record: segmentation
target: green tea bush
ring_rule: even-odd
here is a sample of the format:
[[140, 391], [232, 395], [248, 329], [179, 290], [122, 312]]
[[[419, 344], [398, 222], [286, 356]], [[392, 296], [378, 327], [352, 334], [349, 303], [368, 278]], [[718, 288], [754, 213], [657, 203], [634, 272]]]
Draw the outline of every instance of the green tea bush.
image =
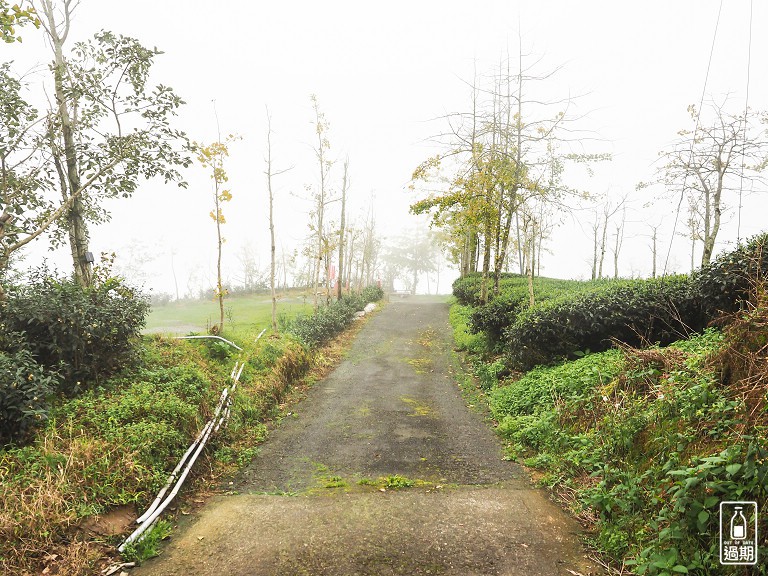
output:
[[8, 288], [8, 297], [2, 307], [4, 330], [22, 333], [30, 351], [40, 364], [59, 371], [62, 376], [58, 390], [70, 396], [82, 390], [90, 383], [99, 381], [112, 374], [135, 358], [135, 345], [149, 310], [148, 298], [119, 278], [96, 276], [95, 286], [85, 289], [72, 279], [53, 278], [45, 268], [31, 272], [27, 284]]
[[334, 301], [327, 305], [319, 307], [311, 316], [298, 316], [289, 328], [290, 331], [307, 345], [311, 347], [315, 347], [323, 344], [344, 330], [353, 321], [355, 313], [362, 310], [368, 303], [378, 301], [384, 296], [381, 288], [377, 286], [369, 286], [360, 292], [342, 296], [340, 300]]
[[690, 297], [689, 277], [680, 275], [650, 280], [632, 280], [612, 282], [591, 291], [564, 296], [546, 301], [521, 313], [505, 333], [508, 360], [514, 367], [525, 370], [539, 364], [548, 364], [564, 359], [572, 359], [588, 351], [594, 352], [610, 349], [614, 339], [635, 346], [651, 343], [668, 344], [704, 327], [692, 321], [700, 317], [696, 300]]
[[[524, 276], [514, 276], [502, 279], [500, 283], [500, 293], [485, 305], [477, 305], [472, 315], [471, 324], [473, 332], [485, 332], [494, 347], [503, 341], [503, 335], [505, 330], [516, 321], [517, 317], [530, 307], [529, 279]], [[535, 303], [541, 303], [563, 295], [574, 295], [578, 293], [585, 292], [610, 284], [612, 280], [581, 281], [554, 279], [542, 277], [535, 277], [532, 281]]]
[[[455, 280], [452, 285], [452, 292], [460, 304], [465, 305], [477, 306], [481, 305], [480, 297], [481, 291], [482, 277], [482, 273], [470, 273]], [[502, 273], [500, 277], [500, 290], [509, 280], [515, 283], [526, 282], [526, 277], [518, 274], [510, 273]], [[489, 280], [489, 293], [492, 289], [494, 280], [492, 274]]]
[[58, 375], [38, 364], [28, 350], [22, 349], [12, 353], [0, 351], [0, 446], [10, 442], [23, 441], [33, 429], [47, 419], [50, 396], [58, 385]]
[[[731, 252], [722, 255], [690, 277], [682, 275], [655, 279], [611, 282], [587, 291], [571, 293], [545, 301], [518, 314], [515, 321], [504, 333], [509, 362], [516, 368], [528, 369], [538, 364], [549, 364], [564, 359], [573, 359], [583, 352], [607, 350], [617, 340], [633, 346], [657, 343], [665, 345], [702, 330], [722, 315], [739, 309], [749, 294], [751, 287], [768, 273], [768, 235], [764, 234], [755, 238]], [[496, 318], [505, 318], [496, 305]], [[491, 330], [498, 330], [498, 325], [490, 325]]]
[[319, 307], [312, 316], [298, 316], [291, 327], [291, 332], [310, 347], [315, 347], [323, 344], [341, 332], [352, 322], [355, 313], [363, 308], [365, 304], [359, 296], [344, 296], [341, 300], [335, 301], [328, 305]]
[[732, 251], [721, 255], [708, 265], [695, 272], [692, 277], [692, 295], [698, 302], [701, 318], [699, 322], [709, 322], [725, 313], [729, 313], [739, 309], [740, 305], [749, 295], [750, 290], [755, 284], [768, 276], [768, 234], [762, 234], [752, 238]]
[[383, 289], [380, 286], [372, 285], [365, 288], [361, 291], [361, 299], [367, 303], [372, 302], [376, 302], [382, 299], [384, 295]]

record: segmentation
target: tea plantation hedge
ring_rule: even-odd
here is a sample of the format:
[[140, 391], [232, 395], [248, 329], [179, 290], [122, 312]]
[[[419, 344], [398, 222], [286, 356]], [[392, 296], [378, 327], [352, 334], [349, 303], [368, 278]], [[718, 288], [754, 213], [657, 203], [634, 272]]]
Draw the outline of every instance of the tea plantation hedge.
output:
[[326, 342], [344, 330], [353, 320], [356, 312], [362, 310], [367, 303], [379, 301], [383, 296], [383, 290], [376, 286], [368, 286], [358, 294], [345, 295], [339, 300], [318, 308], [311, 316], [300, 316], [296, 318], [290, 328], [291, 332], [310, 347], [316, 347]]
[[540, 278], [535, 279], [536, 306], [528, 308], [527, 279], [516, 275], [505, 275], [499, 295], [487, 305], [479, 305], [480, 275], [470, 275], [454, 282], [454, 294], [459, 302], [477, 307], [472, 316], [472, 328], [487, 333], [491, 342], [502, 347], [509, 365], [516, 369], [527, 370], [539, 364], [549, 364], [565, 359], [573, 359], [586, 353], [608, 350], [616, 340], [635, 346], [657, 343], [665, 345], [702, 329], [724, 314], [736, 311], [747, 296], [754, 281], [768, 274], [768, 234], [762, 234], [724, 255], [692, 275], [669, 276], [655, 279], [588, 282], [565, 281]]
[[589, 292], [559, 297], [528, 309], [518, 315], [515, 322], [504, 331], [507, 359], [514, 367], [527, 370], [538, 364], [548, 364], [563, 358], [573, 359], [587, 352], [603, 351], [611, 347], [613, 339], [635, 346], [657, 342], [665, 345], [682, 338], [692, 330], [700, 330], [703, 326], [689, 324], [691, 317], [700, 317], [694, 302], [690, 297], [689, 279], [686, 275], [650, 280], [619, 281]]

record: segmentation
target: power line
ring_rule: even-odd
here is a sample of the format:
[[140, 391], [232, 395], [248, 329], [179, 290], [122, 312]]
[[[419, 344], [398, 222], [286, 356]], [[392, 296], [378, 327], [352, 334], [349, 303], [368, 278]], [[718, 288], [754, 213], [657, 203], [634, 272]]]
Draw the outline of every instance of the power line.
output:
[[[719, 8], [706, 72], [704, 83], [700, 99], [700, 104], [697, 113], [694, 131], [691, 140], [691, 144], [689, 158], [689, 166], [692, 161], [694, 144], [696, 136], [700, 123], [700, 117], [709, 76], [716, 40], [723, 4], [723, 0], [720, 0]], [[680, 210], [685, 193], [688, 171], [685, 172], [680, 198], [677, 209], [668, 251], [665, 261], [663, 275], [666, 275], [677, 226], [679, 220]]]
[[[743, 139], [744, 145], [746, 148], [747, 132], [748, 105], [749, 99], [750, 76], [751, 66], [752, 28], [753, 20], [753, 0], [750, 0], [750, 6], [748, 52], [746, 84], [746, 90], [744, 114], [744, 134]], [[743, 181], [745, 160], [743, 152], [741, 162], [740, 182], [739, 191], [738, 220], [737, 225], [737, 244], [740, 244], [740, 236], [742, 205]]]

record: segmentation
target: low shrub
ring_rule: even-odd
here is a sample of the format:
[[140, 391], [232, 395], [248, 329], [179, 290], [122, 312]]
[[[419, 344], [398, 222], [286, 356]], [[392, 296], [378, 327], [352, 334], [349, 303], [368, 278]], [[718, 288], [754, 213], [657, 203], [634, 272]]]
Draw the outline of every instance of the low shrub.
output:
[[[480, 300], [482, 277], [481, 273], [475, 272], [460, 277], [453, 282], [452, 287], [452, 292], [459, 303], [463, 305], [478, 306], [482, 304]], [[502, 273], [500, 276], [500, 292], [509, 280], [518, 283], [527, 281], [526, 277], [522, 275], [511, 273]], [[493, 275], [489, 279], [489, 292], [492, 292], [493, 280]]]
[[2, 304], [3, 330], [22, 333], [28, 349], [39, 363], [62, 374], [57, 391], [72, 395], [116, 372], [135, 358], [135, 346], [149, 310], [148, 299], [136, 289], [129, 286], [121, 279], [95, 273], [95, 282], [92, 288], [83, 288], [73, 279], [54, 278], [45, 268], [31, 272], [27, 284], [8, 288], [8, 299]]
[[632, 346], [655, 344], [666, 345], [703, 329], [723, 315], [739, 309], [749, 295], [751, 287], [768, 273], [768, 234], [753, 239], [731, 252], [722, 255], [690, 277], [682, 275], [654, 279], [612, 282], [585, 292], [567, 294], [542, 303], [519, 314], [514, 322], [505, 332], [507, 357], [513, 367], [527, 369], [539, 364], [549, 364], [564, 359], [573, 359], [581, 352], [607, 350], [615, 339]]
[[521, 378], [511, 383], [503, 385], [493, 390], [489, 396], [489, 404], [494, 418], [499, 421], [508, 416], [532, 415], [544, 410], [551, 410], [556, 403], [580, 397], [586, 394], [592, 394], [593, 390], [609, 383], [620, 371], [623, 365], [623, 358], [619, 350], [612, 350], [599, 354], [592, 354], [573, 362], [551, 368], [539, 367], [528, 372]]
[[697, 300], [704, 322], [709, 322], [718, 317], [738, 310], [748, 297], [753, 286], [768, 277], [768, 232], [754, 237], [730, 252], [721, 255], [708, 265], [695, 272], [692, 276], [692, 297]]
[[13, 353], [0, 352], [0, 446], [10, 442], [19, 442], [25, 440], [31, 431], [48, 417], [49, 402], [51, 394], [58, 386], [58, 374], [44, 368], [36, 362], [29, 350], [21, 349]]
[[384, 291], [381, 287], [374, 285], [364, 288], [361, 292], [361, 299], [367, 303], [372, 302], [376, 302], [382, 299], [384, 295]]
[[325, 306], [319, 306], [311, 316], [300, 316], [295, 319], [290, 327], [290, 331], [307, 345], [311, 347], [316, 347], [323, 344], [341, 332], [353, 321], [355, 313], [362, 310], [367, 303], [379, 300], [383, 297], [383, 290], [375, 285], [366, 288], [358, 294], [349, 294]]
[[[764, 435], [767, 413], [763, 404], [754, 404], [744, 394], [745, 379], [726, 387], [720, 379], [723, 361], [730, 357], [721, 352], [732, 347], [734, 335], [711, 329], [665, 348], [612, 350], [553, 367], [537, 367], [518, 381], [494, 389], [488, 397], [501, 435], [510, 443], [509, 452], [516, 456], [527, 456], [526, 464], [545, 470], [544, 480], [566, 499], [570, 508], [593, 527], [593, 543], [616, 564], [630, 566], [639, 574], [656, 575], [678, 573], [721, 574], [718, 557], [718, 504], [725, 500], [767, 501], [768, 459]], [[760, 518], [758, 533], [768, 528], [767, 520]], [[763, 325], [752, 324], [756, 335]], [[758, 554], [768, 553], [764, 544]], [[764, 567], [754, 573], [766, 574]]]

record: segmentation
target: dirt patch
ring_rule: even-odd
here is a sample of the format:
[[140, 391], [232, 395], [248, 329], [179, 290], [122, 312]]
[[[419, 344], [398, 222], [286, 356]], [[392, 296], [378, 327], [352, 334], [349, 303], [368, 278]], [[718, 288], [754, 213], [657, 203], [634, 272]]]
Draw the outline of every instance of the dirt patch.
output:
[[129, 529], [132, 525], [137, 515], [134, 506], [120, 506], [103, 515], [97, 516], [90, 516], [81, 524], [80, 528], [86, 532], [93, 535], [107, 537], [120, 535], [130, 531]]
[[[578, 539], [578, 527], [539, 490], [532, 489], [523, 469], [502, 459], [502, 447], [479, 413], [468, 409], [451, 374], [451, 343], [446, 304], [416, 297], [392, 302], [361, 329], [342, 364], [307, 392], [307, 396], [270, 436], [256, 459], [227, 486], [240, 493], [217, 497], [184, 529], [177, 532], [161, 558], [147, 562], [135, 575], [215, 574], [250, 575], [294, 574], [333, 575], [443, 574], [456, 575], [565, 575], [598, 573], [585, 558]], [[390, 486], [413, 486], [393, 491], [381, 479], [396, 479]]]

